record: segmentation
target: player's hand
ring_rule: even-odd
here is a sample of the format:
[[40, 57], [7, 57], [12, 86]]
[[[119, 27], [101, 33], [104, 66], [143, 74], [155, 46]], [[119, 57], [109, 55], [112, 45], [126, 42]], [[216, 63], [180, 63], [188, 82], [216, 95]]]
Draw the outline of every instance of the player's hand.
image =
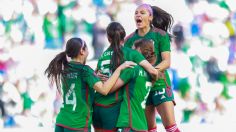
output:
[[163, 79], [165, 76], [165, 75], [164, 71], [160, 71], [159, 69], [156, 69], [156, 75], [151, 77], [153, 78], [153, 80]]
[[164, 79], [165, 77], [165, 71], [160, 71], [159, 75], [157, 76], [160, 78]]
[[126, 61], [118, 67], [121, 71], [122, 70], [126, 68], [133, 68], [136, 64], [137, 66], [137, 64], [131, 61]]
[[97, 75], [100, 79], [100, 80], [104, 82], [108, 80], [109, 78], [109, 76], [102, 74], [100, 70], [97, 71]]

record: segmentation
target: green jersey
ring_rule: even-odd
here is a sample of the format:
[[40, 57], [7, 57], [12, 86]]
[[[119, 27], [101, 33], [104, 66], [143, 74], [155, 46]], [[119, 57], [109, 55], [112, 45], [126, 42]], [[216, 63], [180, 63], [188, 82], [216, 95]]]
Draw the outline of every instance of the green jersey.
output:
[[[151, 29], [147, 34], [143, 36], [139, 36], [137, 32], [137, 30], [126, 38], [126, 41], [124, 45], [126, 47], [132, 47], [135, 41], [143, 38], [153, 40], [154, 42], [155, 49], [155, 53], [157, 57], [156, 65], [157, 65], [162, 61], [161, 52], [170, 51], [170, 39], [168, 34], [164, 31], [160, 29], [155, 28], [151, 28]], [[166, 85], [170, 86], [170, 79], [168, 74], [166, 70], [165, 73], [165, 79], [160, 79], [155, 82], [153, 86], [152, 91], [159, 90], [166, 87]]]
[[[122, 100], [123, 90], [124, 89], [120, 89], [115, 92], [109, 94], [105, 96], [101, 94], [96, 92], [95, 97], [95, 103], [96, 105], [105, 106], [109, 106], [121, 101]], [[99, 70], [104, 74], [110, 76], [112, 74], [110, 61], [111, 61], [113, 50], [110, 48], [108, 48], [102, 55], [98, 61], [97, 68], [97, 70]], [[146, 59], [137, 51], [126, 47], [122, 47], [122, 51], [124, 55], [124, 60], [131, 61], [132, 61], [138, 64], [142, 61]]]
[[56, 120], [56, 124], [62, 126], [69, 128], [77, 129], [86, 128], [91, 128], [92, 114], [93, 111], [92, 106], [94, 99], [94, 95], [95, 91], [93, 88], [94, 84], [100, 80], [89, 66], [85, 65], [75, 62], [69, 62], [69, 67], [64, 70], [64, 72], [62, 82], [62, 87], [63, 103], [59, 113], [57, 116]]
[[117, 127], [119, 128], [120, 127], [124, 128], [125, 127], [129, 127], [136, 131], [146, 131], [148, 130], [146, 118], [145, 113], [146, 101], [152, 86], [151, 79], [150, 75], [140, 66], [135, 66], [134, 68], [130, 68], [126, 69], [121, 73], [120, 77], [124, 82], [126, 84], [124, 87], [125, 90], [123, 96], [123, 100], [121, 104], [120, 112], [119, 117], [117, 123]]

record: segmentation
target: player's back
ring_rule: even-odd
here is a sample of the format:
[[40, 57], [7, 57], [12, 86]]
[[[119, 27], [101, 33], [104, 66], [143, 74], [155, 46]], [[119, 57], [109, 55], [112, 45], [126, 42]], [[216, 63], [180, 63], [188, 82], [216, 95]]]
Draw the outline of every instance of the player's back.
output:
[[151, 87], [151, 78], [149, 74], [140, 66], [135, 66], [135, 68], [131, 68], [123, 71], [120, 77], [125, 83], [124, 89], [125, 89], [123, 96], [123, 100], [121, 104], [120, 115], [118, 120], [117, 127], [130, 127], [134, 129], [135, 130], [147, 130], [147, 124], [146, 120], [145, 113], [146, 100], [150, 91]]

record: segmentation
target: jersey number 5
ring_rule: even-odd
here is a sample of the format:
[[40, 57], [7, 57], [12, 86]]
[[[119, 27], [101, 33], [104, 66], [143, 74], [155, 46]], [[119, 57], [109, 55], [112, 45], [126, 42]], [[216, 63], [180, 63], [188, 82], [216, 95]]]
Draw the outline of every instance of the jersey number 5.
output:
[[[106, 66], [109, 66], [110, 65], [110, 60], [105, 60], [101, 62], [101, 71], [102, 71], [102, 74], [108, 75], [110, 77], [111, 75], [109, 67], [106, 67]], [[106, 68], [105, 67], [106, 67]]]

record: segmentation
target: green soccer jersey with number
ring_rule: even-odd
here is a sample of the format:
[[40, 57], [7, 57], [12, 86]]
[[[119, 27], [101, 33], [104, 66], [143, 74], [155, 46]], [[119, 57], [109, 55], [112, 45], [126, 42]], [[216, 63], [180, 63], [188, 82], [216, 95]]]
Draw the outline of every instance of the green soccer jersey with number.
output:
[[[155, 51], [155, 53], [157, 57], [156, 65], [157, 65], [162, 61], [161, 52], [170, 51], [170, 39], [168, 34], [164, 31], [160, 29], [155, 28], [153, 27], [147, 34], [143, 36], [139, 36], [137, 32], [137, 30], [128, 36], [126, 39], [124, 46], [127, 47], [131, 48], [136, 40], [143, 39], [141, 38], [149, 39], [154, 41]], [[170, 79], [168, 74], [166, 70], [165, 71], [165, 79], [160, 79], [155, 82], [151, 91], [159, 90], [167, 87], [166, 85], [170, 86]]]
[[[96, 105], [105, 106], [109, 106], [121, 101], [122, 99], [123, 91], [124, 90], [120, 89], [115, 92], [109, 94], [105, 96], [97, 92], [95, 94], [95, 103]], [[110, 76], [111, 76], [112, 73], [111, 68], [111, 61], [113, 50], [110, 48], [108, 48], [102, 55], [98, 61], [97, 68], [97, 70], [99, 70], [104, 74]], [[132, 61], [138, 64], [145, 59], [142, 54], [141, 54], [137, 51], [126, 47], [122, 47], [122, 51], [124, 55], [124, 60], [131, 61]]]
[[121, 104], [120, 112], [119, 117], [117, 123], [117, 127], [119, 128], [129, 127], [136, 131], [146, 131], [148, 130], [146, 118], [145, 113], [146, 101], [152, 86], [151, 79], [150, 75], [140, 66], [135, 66], [134, 68], [130, 68], [126, 69], [121, 73], [120, 78], [124, 81], [125, 85], [123, 88], [124, 88], [123, 100]]
[[95, 92], [93, 88], [94, 84], [100, 80], [95, 74], [93, 69], [86, 65], [80, 64], [82, 63], [73, 62], [69, 62], [69, 67], [64, 70], [64, 72], [62, 82], [62, 87], [63, 103], [59, 113], [57, 116], [56, 121], [56, 125], [80, 130], [82, 128], [91, 128], [92, 114], [93, 111], [92, 106], [94, 99], [94, 94]]

